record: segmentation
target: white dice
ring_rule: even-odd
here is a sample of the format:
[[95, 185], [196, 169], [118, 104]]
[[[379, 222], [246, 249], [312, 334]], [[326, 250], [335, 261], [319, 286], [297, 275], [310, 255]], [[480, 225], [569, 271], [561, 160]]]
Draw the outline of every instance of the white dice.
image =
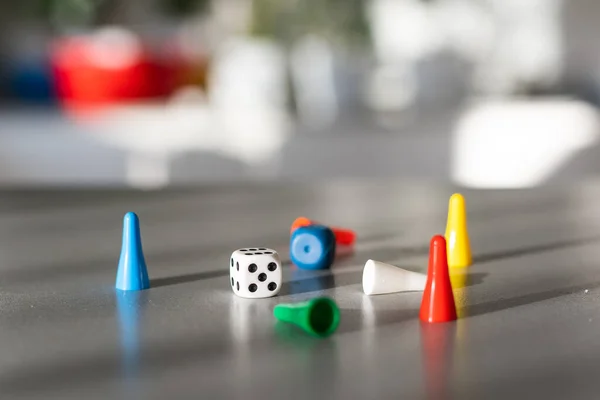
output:
[[263, 247], [255, 247], [238, 249], [232, 253], [230, 261], [230, 282], [232, 289], [236, 295], [246, 298], [265, 298], [277, 295], [281, 289], [282, 277], [281, 262], [278, 253], [274, 250]]

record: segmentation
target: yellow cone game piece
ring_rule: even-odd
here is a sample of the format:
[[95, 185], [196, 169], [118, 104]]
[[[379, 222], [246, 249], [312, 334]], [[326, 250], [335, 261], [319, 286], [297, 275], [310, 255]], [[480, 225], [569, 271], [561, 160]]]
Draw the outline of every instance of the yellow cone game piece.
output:
[[466, 207], [464, 197], [457, 193], [452, 195], [449, 201], [449, 210], [445, 237], [447, 244], [447, 250], [448, 264], [449, 268], [463, 268], [471, 265], [472, 263], [470, 244], [467, 228], [466, 213]]

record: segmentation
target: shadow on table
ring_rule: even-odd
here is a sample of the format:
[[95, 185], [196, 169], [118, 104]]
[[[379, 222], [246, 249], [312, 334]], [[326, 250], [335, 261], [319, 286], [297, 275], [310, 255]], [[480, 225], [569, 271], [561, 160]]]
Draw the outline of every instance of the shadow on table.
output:
[[473, 263], [478, 264], [500, 260], [509, 258], [513, 258], [550, 251], [572, 247], [575, 247], [596, 242], [600, 240], [600, 236], [592, 236], [588, 237], [569, 240], [559, 241], [550, 243], [520, 248], [488, 253], [473, 256]]
[[[209, 279], [228, 276], [230, 273], [228, 269], [224, 269], [222, 270], [217, 270], [186, 274], [179, 275], [167, 277], [157, 278], [151, 280], [151, 287], [155, 288], [175, 285], [189, 283]], [[282, 266], [286, 266], [291, 265], [291, 261], [287, 260], [282, 260]]]
[[[590, 237], [560, 241], [544, 244], [477, 255], [473, 258], [474, 264], [479, 264], [528, 255], [583, 245], [600, 241], [600, 236], [592, 236]], [[336, 287], [334, 277], [331, 273], [325, 274], [319, 274], [314, 271], [307, 270], [305, 274], [293, 272], [296, 276], [293, 281], [284, 283], [282, 287], [282, 294], [297, 294], [329, 289]], [[419, 255], [426, 255], [429, 249], [425, 247], [387, 247], [379, 249], [370, 250], [371, 259], [384, 260], [396, 259], [400, 256]], [[184, 283], [229, 275], [229, 271], [209, 271], [205, 272], [156, 279], [151, 282], [154, 287], [158, 287]], [[481, 283], [485, 277], [487, 273], [469, 273], [469, 286]], [[339, 255], [336, 261], [342, 261], [350, 258], [360, 253], [345, 248]], [[359, 281], [362, 272], [349, 272], [345, 274]], [[289, 260], [283, 260], [281, 265], [285, 267], [294, 265]], [[343, 275], [338, 272], [338, 276]]]
[[229, 276], [229, 270], [220, 270], [218, 271], [208, 271], [196, 273], [179, 275], [175, 276], [152, 279], [151, 282], [151, 287], [154, 288], [175, 285], [187, 283], [220, 277]]
[[577, 293], [585, 290], [600, 288], [600, 281], [562, 288], [558, 288], [542, 292], [527, 294], [506, 299], [497, 300], [470, 305], [462, 307], [459, 311], [464, 311], [470, 317], [487, 314], [495, 312], [532, 304]]
[[283, 282], [280, 293], [281, 296], [315, 292], [327, 290], [336, 287], [335, 278], [333, 274], [329, 273], [325, 275], [319, 274], [315, 271], [294, 271], [292, 274], [292, 280], [287, 282]]
[[[72, 261], [60, 263], [54, 262], [46, 264], [22, 265], [19, 269], [4, 271], [3, 278], [7, 283], [12, 284], [36, 283], [40, 281], [58, 281], [66, 277], [79, 276], [104, 272], [108, 270], [116, 272], [116, 268], [119, 252], [110, 256], [87, 261]], [[176, 265], [197, 265], [199, 260], [206, 261], [229, 254], [231, 249], [229, 245], [215, 246], [203, 246], [194, 245], [157, 252], [151, 251], [145, 251], [145, 258], [148, 264], [153, 266]], [[226, 269], [218, 271], [211, 271], [154, 279], [154, 284], [160, 286], [172, 285], [178, 283], [184, 283], [228, 275], [229, 271]], [[268, 238], [264, 241], [273, 240]]]

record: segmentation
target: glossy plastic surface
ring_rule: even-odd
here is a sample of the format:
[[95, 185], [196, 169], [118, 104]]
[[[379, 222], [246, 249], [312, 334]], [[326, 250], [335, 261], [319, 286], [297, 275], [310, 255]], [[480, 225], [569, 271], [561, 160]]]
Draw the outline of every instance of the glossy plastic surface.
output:
[[332, 230], [325, 226], [321, 225], [312, 225], [308, 226], [297, 228], [292, 234], [290, 241], [290, 256], [292, 263], [300, 268], [314, 270], [330, 268], [334, 260], [335, 255], [336, 243]]
[[449, 201], [448, 216], [445, 237], [447, 244], [448, 264], [450, 268], [462, 268], [472, 265], [472, 258], [469, 237], [467, 227], [466, 209], [465, 198], [460, 194], [456, 193], [451, 196]]
[[128, 212], [124, 217], [122, 247], [118, 268], [116, 282], [116, 288], [125, 291], [132, 291], [148, 289], [150, 287], [150, 283], [142, 247], [138, 215], [132, 212]]
[[425, 322], [432, 323], [453, 321], [457, 319], [456, 309], [447, 260], [446, 247], [446, 242], [443, 236], [437, 235], [431, 238], [427, 281], [423, 295], [420, 311], [420, 319]]
[[292, 304], [280, 304], [274, 307], [274, 315], [278, 320], [288, 323], [292, 323], [311, 335], [319, 337], [326, 337], [334, 333], [338, 326], [340, 321], [340, 312], [338, 307], [334, 300], [326, 297], [320, 297], [303, 302]]
[[312, 225], [316, 223], [305, 217], [301, 216], [301, 217], [296, 218], [292, 224], [290, 230], [290, 234], [292, 234], [296, 229], [300, 227]]
[[368, 260], [365, 265], [363, 271], [362, 283], [364, 293], [368, 295], [372, 295], [412, 291], [423, 291], [428, 277], [424, 274], [403, 269], [396, 266], [373, 260]]

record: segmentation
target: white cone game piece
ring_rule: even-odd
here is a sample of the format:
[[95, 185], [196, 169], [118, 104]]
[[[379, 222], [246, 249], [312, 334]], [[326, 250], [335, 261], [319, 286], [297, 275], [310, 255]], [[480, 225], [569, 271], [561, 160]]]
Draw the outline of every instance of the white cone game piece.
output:
[[408, 291], [423, 291], [426, 285], [427, 275], [407, 270], [391, 265], [372, 260], [368, 260], [365, 265], [363, 272], [363, 281], [362, 281], [364, 293], [368, 295], [372, 295], [392, 293]]

